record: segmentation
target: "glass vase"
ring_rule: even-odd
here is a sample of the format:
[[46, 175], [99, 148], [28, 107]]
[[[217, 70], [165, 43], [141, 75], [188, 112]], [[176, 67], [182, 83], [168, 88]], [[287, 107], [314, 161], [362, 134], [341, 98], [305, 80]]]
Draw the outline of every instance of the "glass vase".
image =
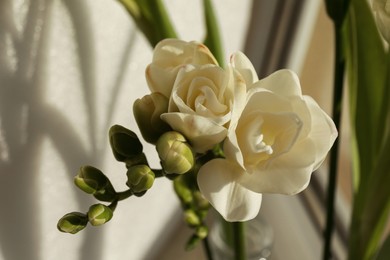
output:
[[[271, 253], [274, 240], [274, 235], [272, 227], [271, 227], [260, 213], [255, 219], [245, 222], [245, 241], [246, 255], [248, 260], [267, 260], [271, 259]], [[228, 223], [223, 220], [224, 219], [217, 218], [212, 225], [209, 238], [210, 245], [214, 260], [234, 260], [234, 253], [232, 241], [232, 231]]]

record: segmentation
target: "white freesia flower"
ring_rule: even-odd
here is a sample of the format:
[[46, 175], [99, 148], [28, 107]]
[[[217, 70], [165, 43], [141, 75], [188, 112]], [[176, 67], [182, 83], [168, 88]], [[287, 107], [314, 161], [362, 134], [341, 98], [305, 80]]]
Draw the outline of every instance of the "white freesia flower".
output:
[[152, 63], [146, 68], [146, 77], [149, 88], [153, 92], [159, 92], [168, 98], [169, 98], [178, 72], [180, 68], [187, 64], [199, 65], [210, 64], [218, 65], [218, 63], [212, 54], [206, 46], [200, 43], [194, 41], [188, 42], [176, 39], [164, 39], [155, 46]]
[[189, 141], [195, 151], [201, 153], [207, 151], [217, 144], [224, 140], [227, 134], [227, 129], [232, 119], [233, 111], [237, 110], [241, 110], [244, 104], [246, 91], [245, 83], [240, 74], [231, 68], [223, 69], [216, 65], [209, 64], [201, 66], [191, 65], [187, 65], [180, 70], [177, 76], [172, 92], [169, 103], [168, 113], [162, 114], [161, 118], [171, 126], [174, 130], [183, 134]]
[[390, 0], [373, 0], [373, 4], [372, 6], [377, 24], [379, 30], [388, 43], [390, 43]]
[[[237, 121], [232, 120], [229, 129], [228, 135], [224, 143], [224, 151], [227, 159], [214, 159], [202, 166], [198, 175], [198, 182], [200, 190], [221, 215], [228, 221], [245, 221], [253, 218], [257, 215], [260, 208], [262, 193], [296, 194], [306, 188], [310, 180], [311, 173], [318, 168], [325, 158], [337, 136], [337, 131], [332, 120], [318, 105], [312, 98], [302, 95], [299, 80], [294, 72], [287, 70], [281, 70], [260, 81], [255, 82], [248, 91], [245, 106], [240, 115], [232, 115]], [[253, 74], [248, 72], [253, 68], [239, 63], [242, 71], [247, 67], [245, 80], [248, 82]], [[234, 59], [242, 61], [246, 59], [244, 55], [239, 53]]]

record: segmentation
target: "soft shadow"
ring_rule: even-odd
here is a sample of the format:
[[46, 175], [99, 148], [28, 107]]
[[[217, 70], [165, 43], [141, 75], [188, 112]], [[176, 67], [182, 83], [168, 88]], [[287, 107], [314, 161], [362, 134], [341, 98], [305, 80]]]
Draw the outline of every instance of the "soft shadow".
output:
[[[0, 14], [8, 14], [0, 18], [0, 196], [2, 200], [2, 208], [0, 216], [0, 254], [7, 260], [29, 259], [34, 260], [42, 259], [44, 252], [40, 252], [42, 238], [41, 233], [39, 199], [37, 195], [39, 168], [42, 143], [45, 138], [50, 138], [63, 161], [69, 176], [65, 181], [72, 182], [75, 169], [84, 164], [89, 163], [99, 167], [107, 140], [102, 140], [99, 147], [97, 140], [96, 89], [95, 48], [93, 38], [93, 30], [87, 4], [78, 0], [67, 0], [62, 2], [68, 10], [75, 29], [75, 42], [77, 47], [81, 71], [84, 100], [87, 111], [88, 122], [90, 126], [89, 141], [92, 145], [92, 149], [88, 150], [83, 146], [79, 136], [62, 112], [46, 103], [43, 96], [45, 83], [44, 75], [49, 47], [48, 33], [51, 27], [52, 6], [53, 0], [31, 0], [26, 2], [27, 12], [25, 26], [22, 31], [17, 31], [11, 0], [0, 0]], [[79, 259], [102, 259], [103, 252], [102, 233], [98, 236], [87, 228]], [[121, 69], [118, 73], [113, 93], [111, 93], [107, 116], [107, 125], [110, 120], [128, 62], [135, 36], [131, 34], [127, 48], [124, 52]], [[75, 194], [81, 207], [85, 206], [89, 200], [75, 188]]]

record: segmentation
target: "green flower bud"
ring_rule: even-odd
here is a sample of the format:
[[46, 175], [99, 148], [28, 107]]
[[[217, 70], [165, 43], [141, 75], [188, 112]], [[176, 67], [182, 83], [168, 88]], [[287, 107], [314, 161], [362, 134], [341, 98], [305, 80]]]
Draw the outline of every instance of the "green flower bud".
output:
[[65, 215], [59, 220], [57, 226], [58, 230], [62, 232], [74, 234], [84, 229], [86, 226], [88, 222], [88, 218], [85, 214], [78, 212], [73, 212]]
[[130, 167], [127, 172], [128, 182], [127, 180], [126, 184], [134, 193], [141, 193], [151, 188], [154, 182], [155, 176], [155, 175], [151, 169], [146, 165], [137, 165]]
[[205, 210], [207, 211], [209, 209], [210, 205], [207, 199], [204, 198], [203, 194], [199, 191], [197, 190], [196, 192], [195, 190], [193, 194], [195, 203], [197, 209], [201, 210]]
[[133, 105], [133, 111], [135, 119], [143, 137], [145, 141], [150, 143], [155, 144], [160, 136], [171, 129], [169, 125], [160, 118], [160, 114], [168, 112], [168, 106], [169, 100], [165, 96], [157, 92], [145, 96], [141, 99], [136, 100]]
[[184, 211], [184, 219], [186, 223], [190, 226], [199, 226], [201, 223], [201, 221], [197, 214], [196, 214], [194, 210], [190, 209], [188, 209]]
[[124, 162], [128, 159], [130, 159], [142, 153], [143, 147], [140, 141], [135, 133], [130, 130], [119, 125], [115, 125], [110, 128], [109, 133], [109, 139], [110, 143], [114, 156], [116, 160]]
[[94, 226], [98, 226], [104, 224], [109, 221], [112, 217], [113, 216], [113, 212], [110, 207], [106, 206], [102, 204], [94, 204], [89, 208], [88, 215], [88, 219], [90, 223]]
[[195, 234], [201, 239], [203, 239], [207, 237], [208, 233], [208, 228], [205, 226], [198, 226], [195, 230]]
[[174, 189], [177, 195], [184, 205], [188, 205], [192, 203], [193, 199], [192, 193], [191, 189], [187, 186], [185, 181], [182, 179], [183, 175], [182, 175], [178, 177], [173, 181], [174, 185]]
[[160, 137], [156, 144], [156, 148], [160, 158], [164, 171], [168, 174], [183, 174], [191, 170], [194, 165], [194, 157], [191, 149], [183, 135], [177, 132], [171, 131], [167, 132]]
[[80, 169], [77, 175], [75, 176], [74, 181], [75, 185], [85, 192], [89, 194], [93, 194], [97, 199], [104, 201], [112, 201], [115, 199], [116, 193], [111, 183], [107, 177], [98, 169], [91, 166], [84, 166], [80, 168]]

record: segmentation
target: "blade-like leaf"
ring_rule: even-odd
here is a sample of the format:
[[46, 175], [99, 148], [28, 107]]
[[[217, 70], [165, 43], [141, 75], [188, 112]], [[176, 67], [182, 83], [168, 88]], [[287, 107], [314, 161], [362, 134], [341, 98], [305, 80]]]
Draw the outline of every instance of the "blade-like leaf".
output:
[[382, 246], [380, 251], [379, 252], [378, 257], [375, 259], [380, 260], [386, 260], [390, 259], [390, 235], [388, 235], [386, 240], [384, 242]]
[[213, 54], [217, 60], [220, 66], [223, 67], [224, 56], [223, 54], [222, 45], [220, 37], [220, 34], [217, 22], [217, 19], [215, 15], [211, 1], [212, 0], [205, 0], [203, 1], [204, 9], [204, 13], [206, 25], [207, 33], [204, 43], [210, 50]]
[[387, 158], [390, 148], [389, 138], [385, 127], [389, 112], [388, 99], [387, 67], [386, 52], [376, 26], [367, 1], [357, 0], [352, 0], [345, 30], [345, 51], [348, 64], [351, 120], [354, 137], [354, 162], [355, 192], [350, 234], [349, 259], [371, 259], [375, 254], [387, 220], [389, 209], [390, 193], [389, 189], [390, 185], [390, 164]]

